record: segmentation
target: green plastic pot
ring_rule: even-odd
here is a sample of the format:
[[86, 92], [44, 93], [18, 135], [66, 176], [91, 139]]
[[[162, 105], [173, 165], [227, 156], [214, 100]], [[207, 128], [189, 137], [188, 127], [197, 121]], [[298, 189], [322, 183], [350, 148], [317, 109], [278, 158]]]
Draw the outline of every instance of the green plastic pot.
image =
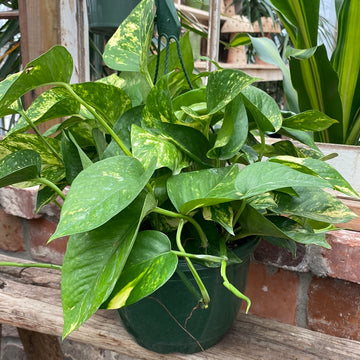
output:
[[[199, 274], [208, 290], [211, 300], [208, 309], [197, 308], [197, 301], [180, 278], [177, 273], [162, 287], [148, 297], [132, 305], [119, 309], [120, 316], [128, 332], [132, 335], [138, 344], [150, 350], [160, 353], [169, 353], [173, 352], [190, 353], [198, 352], [217, 344], [226, 333], [234, 322], [241, 305], [241, 300], [234, 295], [223, 286], [219, 268], [208, 268], [200, 265], [196, 265]], [[243, 246], [238, 248], [234, 251], [244, 262], [228, 266], [227, 271], [228, 278], [241, 292], [245, 291], [251, 254], [257, 245], [257, 240], [255, 239]], [[181, 270], [196, 288], [196, 285], [184, 261], [178, 263]]]
[[116, 30], [122, 22], [130, 13], [136, 6], [141, 0], [87, 0], [88, 12], [89, 27], [90, 31], [98, 34], [107, 35], [111, 36]]

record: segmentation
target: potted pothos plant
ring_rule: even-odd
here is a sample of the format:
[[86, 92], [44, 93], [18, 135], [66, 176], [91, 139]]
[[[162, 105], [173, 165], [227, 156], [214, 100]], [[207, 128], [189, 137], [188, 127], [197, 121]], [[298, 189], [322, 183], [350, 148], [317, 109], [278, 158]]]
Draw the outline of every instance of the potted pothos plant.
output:
[[[10, 76], [0, 83], [0, 115], [20, 114], [19, 122], [0, 143], [0, 186], [22, 186], [39, 185], [37, 209], [54, 200], [61, 208], [60, 221], [49, 241], [69, 235], [67, 248], [62, 267], [61, 293], [64, 317], [64, 338], [79, 327], [100, 308], [120, 308], [124, 322], [140, 344], [160, 352], [178, 351], [193, 352], [212, 345], [221, 338], [231, 324], [242, 300], [251, 303], [244, 293], [249, 257], [260, 237], [295, 254], [297, 243], [329, 247], [325, 239], [326, 232], [336, 229], [334, 224], [348, 222], [355, 215], [327, 189], [332, 189], [354, 197], [358, 195], [338, 172], [325, 162], [325, 158], [307, 131], [327, 128], [335, 121], [319, 112], [311, 111], [284, 118], [275, 101], [267, 94], [253, 85], [258, 80], [238, 70], [220, 69], [210, 73], [195, 72], [188, 34], [181, 38], [180, 47], [188, 79], [181, 69], [175, 42], [170, 45], [168, 62], [163, 55], [159, 62], [149, 51], [153, 34], [154, 0], [143, 0], [122, 24], [107, 44], [103, 57], [105, 64], [117, 72], [99, 81], [76, 84], [69, 83], [73, 67], [72, 58], [64, 47], [56, 46], [26, 66], [23, 71]], [[20, 99], [28, 91], [44, 85], [51, 85], [25, 111]], [[38, 124], [59, 117], [66, 119], [44, 133], [37, 131]], [[276, 133], [288, 136], [270, 145], [265, 144], [266, 135]], [[235, 305], [219, 300], [218, 296], [235, 300]], [[162, 76], [153, 84], [156, 68]], [[178, 336], [185, 347], [174, 343]], [[212, 280], [206, 269], [218, 276]], [[210, 341], [203, 330], [210, 329]], [[169, 71], [164, 75], [165, 61]], [[61, 191], [69, 185], [69, 192]]]

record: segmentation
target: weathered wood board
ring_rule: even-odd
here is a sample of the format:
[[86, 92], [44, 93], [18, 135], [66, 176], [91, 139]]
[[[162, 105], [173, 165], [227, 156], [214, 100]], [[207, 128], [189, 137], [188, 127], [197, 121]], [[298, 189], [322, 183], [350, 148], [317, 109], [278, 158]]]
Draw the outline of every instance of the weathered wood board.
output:
[[[156, 360], [161, 359], [212, 359], [216, 360], [231, 359], [265, 359], [269, 360], [288, 359], [310, 360], [315, 359], [353, 360], [360, 359], [360, 342], [338, 338], [266, 319], [240, 314], [233, 327], [219, 344], [201, 353], [186, 355], [182, 354], [160, 355], [147, 350], [136, 344], [121, 324], [116, 311], [99, 311], [79, 329], [71, 334], [69, 338], [84, 343], [88, 343], [98, 347], [118, 352], [134, 359]], [[61, 336], [63, 324], [59, 285], [60, 281], [60, 274], [55, 271], [32, 268], [23, 269], [17, 268], [0, 267], [0, 323], [12, 325], [23, 329], [56, 336]], [[12, 258], [0, 254], [0, 261], [10, 261]]]

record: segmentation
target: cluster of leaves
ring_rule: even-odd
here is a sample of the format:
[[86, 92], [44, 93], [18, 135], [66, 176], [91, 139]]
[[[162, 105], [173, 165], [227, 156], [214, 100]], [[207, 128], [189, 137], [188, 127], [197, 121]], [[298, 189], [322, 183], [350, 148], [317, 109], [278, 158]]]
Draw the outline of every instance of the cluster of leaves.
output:
[[[56, 46], [26, 66], [23, 72], [12, 75], [0, 83], [0, 115], [20, 114], [20, 121], [0, 144], [0, 187], [11, 184], [40, 185], [37, 204], [38, 209], [60, 195], [65, 199], [58, 226], [50, 241], [63, 236], [70, 236], [62, 268], [62, 301], [64, 313], [64, 337], [77, 328], [100, 307], [117, 308], [131, 304], [147, 296], [165, 283], [176, 270], [179, 257], [184, 257], [196, 280], [205, 307], [209, 301], [208, 294], [191, 261], [219, 267], [226, 287], [248, 302], [246, 297], [231, 286], [226, 277], [226, 266], [239, 260], [227, 246], [240, 239], [246, 244], [250, 236], [260, 236], [295, 253], [296, 243], [326, 246], [325, 232], [336, 228], [333, 223], [348, 222], [354, 214], [338, 200], [323, 189], [330, 188], [352, 196], [358, 195], [334, 168], [329, 165], [307, 132], [327, 128], [334, 121], [316, 110], [284, 118], [274, 100], [252, 84], [257, 80], [237, 70], [222, 69], [209, 73], [193, 74], [192, 52], [187, 35], [179, 41], [185, 67], [193, 85], [191, 91], [180, 65], [175, 43], [170, 45], [168, 67], [170, 71], [153, 84], [157, 58], [149, 55], [154, 15], [154, 0], [143, 0], [122, 24], [107, 44], [104, 55], [106, 66], [121, 72], [95, 82], [69, 84], [73, 66], [71, 56], [64, 47]], [[40, 95], [26, 111], [21, 106], [20, 97], [28, 91], [44, 85], [52, 85], [51, 89]], [[280, 140], [272, 144], [265, 143], [266, 134], [281, 133], [302, 143], [302, 147], [297, 147], [289, 140]], [[67, 117], [64, 121], [41, 135], [36, 126], [57, 117]], [[159, 73], [164, 73], [165, 58], [161, 55]], [[72, 185], [65, 198], [61, 191], [67, 185]], [[31, 127], [36, 134], [23, 133]], [[203, 86], [202, 77], [207, 77], [207, 85]]]

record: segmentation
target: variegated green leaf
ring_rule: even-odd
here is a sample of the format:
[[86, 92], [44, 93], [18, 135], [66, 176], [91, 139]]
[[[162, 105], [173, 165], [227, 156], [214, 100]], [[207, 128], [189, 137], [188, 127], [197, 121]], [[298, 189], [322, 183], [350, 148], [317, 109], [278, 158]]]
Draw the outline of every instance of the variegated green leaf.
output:
[[[26, 116], [34, 125], [38, 125], [49, 120], [78, 114], [80, 109], [80, 104], [73, 98], [62, 88], [53, 88], [38, 96], [26, 111]], [[8, 135], [14, 133], [23, 132], [31, 128], [26, 120], [22, 116], [8, 133]]]
[[304, 244], [314, 244], [329, 248], [330, 248], [325, 239], [325, 234], [321, 233], [316, 233], [303, 227], [298, 223], [288, 217], [276, 216], [271, 216], [267, 217], [263, 215], [247, 204], [238, 222], [241, 227], [241, 231], [237, 236], [245, 237], [247, 236], [254, 235], [270, 237], [290, 240]]
[[176, 269], [178, 261], [177, 256], [171, 252], [171, 244], [169, 238], [164, 234], [158, 231], [147, 230], [139, 233], [125, 266], [113, 291], [103, 307], [110, 309], [118, 308], [129, 305], [149, 295], [155, 291], [165, 283], [172, 276]]
[[243, 90], [242, 93], [245, 105], [249, 110], [253, 116], [256, 122], [259, 129], [263, 132], [274, 132], [278, 131], [281, 127], [282, 123], [282, 116], [279, 107], [273, 98], [260, 89], [253, 86], [249, 86]]
[[90, 318], [111, 293], [124, 267], [133, 246], [141, 221], [147, 213], [153, 209], [155, 205], [153, 197], [142, 192], [138, 198], [119, 214], [95, 230], [71, 236], [68, 242], [62, 268], [62, 279], [61, 294], [64, 317], [63, 337], [65, 337]]
[[338, 122], [336, 120], [331, 118], [319, 111], [315, 110], [308, 110], [290, 117], [285, 118], [283, 121], [283, 126], [288, 128], [306, 131], [321, 131], [326, 129], [333, 124]]
[[211, 72], [208, 78], [208, 83], [206, 89], [206, 96], [208, 107], [209, 114], [214, 114], [219, 111], [223, 109], [228, 103], [238, 96], [241, 91], [258, 79], [249, 76], [242, 72], [243, 71], [228, 69], [224, 69]]
[[73, 62], [70, 54], [65, 47], [59, 46], [54, 46], [44, 54], [29, 63], [22, 72], [16, 74], [11, 76], [4, 81], [0, 83], [0, 112], [2, 113], [3, 109], [8, 107], [20, 97], [29, 91], [38, 87], [58, 82], [69, 83], [73, 69]]
[[149, 127], [156, 127], [159, 121], [165, 122], [176, 123], [176, 118], [174, 114], [172, 106], [171, 95], [169, 87], [169, 79], [173, 73], [169, 73], [161, 77], [155, 86], [151, 90], [148, 96], [143, 113], [144, 123]]
[[229, 159], [239, 152], [246, 140], [248, 135], [248, 120], [243, 98], [238, 96], [226, 106], [222, 125], [217, 135], [215, 143], [212, 149], [208, 152], [207, 156], [210, 158], [218, 158], [224, 160]]
[[302, 158], [287, 156], [280, 156], [269, 159], [271, 161], [281, 163], [302, 172], [313, 175], [316, 175], [329, 182], [334, 189], [341, 192], [353, 197], [357, 197], [359, 196], [355, 190], [352, 187], [342, 176], [337, 170], [327, 163], [321, 160], [309, 158]]
[[231, 206], [227, 204], [219, 204], [212, 206], [203, 208], [203, 216], [205, 220], [213, 221], [219, 224], [227, 231], [232, 235], [234, 235], [233, 226], [233, 210]]
[[295, 170], [287, 166], [273, 162], [258, 162], [245, 167], [241, 170], [236, 179], [235, 186], [236, 190], [241, 194], [241, 198], [247, 198], [281, 188], [301, 186], [313, 188], [320, 187], [327, 188], [331, 187], [328, 181], [322, 179], [315, 176], [305, 174]]
[[108, 85], [100, 82], [88, 82], [86, 83], [76, 84], [72, 85], [74, 92], [84, 100], [88, 104], [97, 110], [101, 114], [102, 114], [107, 123], [112, 127], [118, 118], [127, 110], [131, 107], [131, 100], [122, 89], [112, 85]]
[[179, 149], [175, 145], [159, 135], [154, 135], [147, 131], [133, 124], [131, 131], [132, 150], [134, 157], [138, 159], [147, 169], [150, 161], [155, 157], [157, 160], [156, 168], [166, 167], [170, 169], [175, 173], [179, 173], [182, 168], [186, 167], [190, 164]]
[[[62, 165], [57, 157], [55, 156], [38, 136], [34, 134], [27, 133], [25, 134], [12, 134], [7, 136], [1, 141], [1, 145], [9, 150], [13, 152], [21, 150], [32, 150], [36, 152], [40, 155], [42, 163], [50, 165]], [[51, 145], [51, 146], [57, 154], [60, 154], [60, 140], [53, 138], [46, 138], [47, 143]]]
[[237, 165], [233, 165], [225, 168], [215, 168], [207, 170], [194, 171], [186, 173], [182, 173], [172, 177], [168, 180], [167, 185], [168, 193], [169, 197], [176, 209], [186, 215], [191, 211], [199, 207], [210, 206], [231, 201], [240, 198], [242, 194], [236, 191], [235, 184], [236, 177], [239, 173], [239, 169]]
[[115, 156], [95, 163], [81, 172], [74, 180], [68, 193], [61, 212], [60, 219], [57, 229], [50, 239], [52, 240], [62, 236], [85, 232], [99, 227], [124, 209], [135, 199], [145, 186], [149, 180], [154, 170], [155, 166], [154, 162], [150, 164], [149, 168], [145, 169], [137, 159], [123, 156]]
[[41, 168], [41, 159], [39, 155], [34, 151], [30, 150], [21, 150], [10, 154], [1, 160], [0, 161], [0, 187], [2, 187], [13, 184], [29, 180], [33, 180], [39, 177]]
[[352, 211], [339, 200], [330, 194], [320, 189], [313, 189], [309, 188], [307, 189], [299, 187], [296, 188], [297, 196], [292, 196], [282, 193], [278, 193], [275, 200], [277, 204], [277, 207], [273, 207], [272, 211], [283, 214], [292, 215], [308, 218], [322, 222], [331, 223], [344, 223], [351, 220], [356, 216]]
[[107, 43], [105, 49], [103, 57], [105, 64], [112, 69], [120, 71], [131, 71], [140, 72], [148, 75], [147, 66], [147, 58], [153, 31], [154, 0], [143, 0], [138, 4], [130, 14], [122, 23], [114, 34]]

